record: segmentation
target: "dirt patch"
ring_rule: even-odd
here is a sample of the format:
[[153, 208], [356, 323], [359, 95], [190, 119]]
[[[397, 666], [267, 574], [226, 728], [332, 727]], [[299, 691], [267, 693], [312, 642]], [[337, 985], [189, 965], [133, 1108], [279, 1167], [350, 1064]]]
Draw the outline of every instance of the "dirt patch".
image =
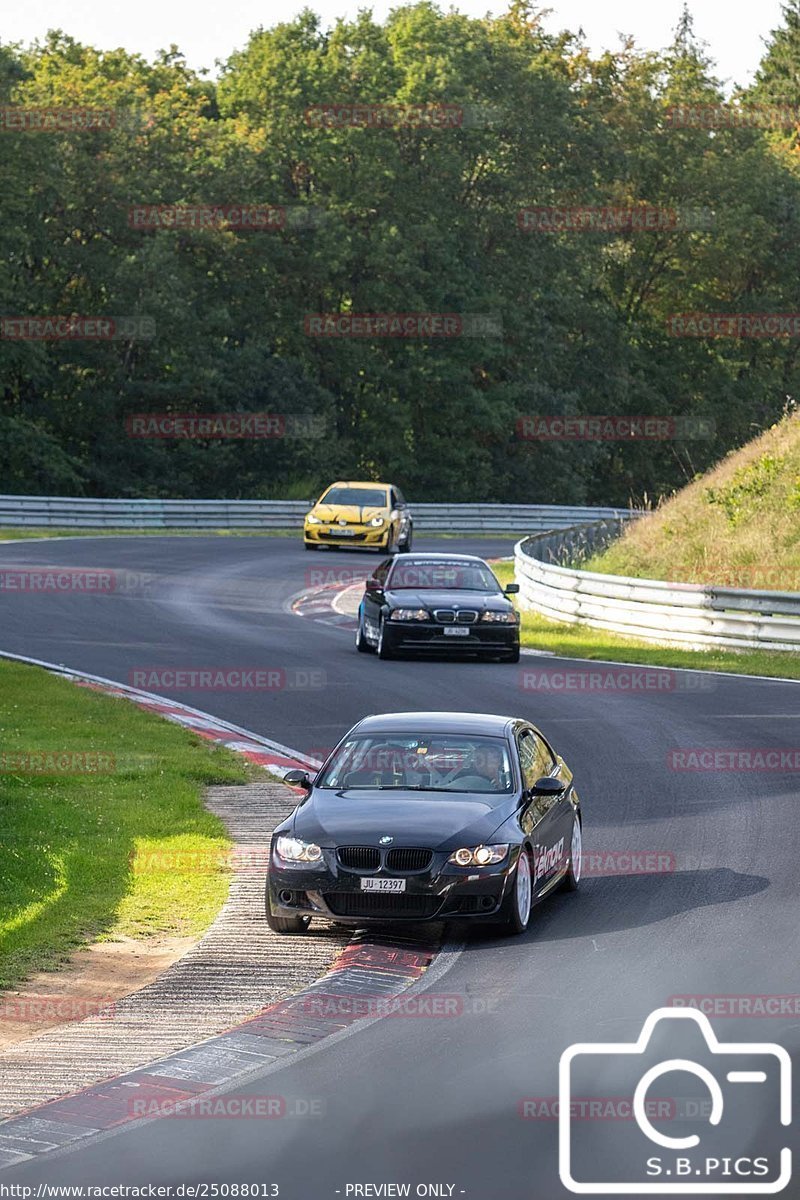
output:
[[127, 938], [97, 943], [75, 953], [67, 964], [55, 972], [39, 972], [20, 988], [0, 993], [0, 1051], [46, 1031], [63, 1026], [91, 1015], [106, 1014], [112, 1018], [114, 1001], [131, 994], [150, 983], [197, 944], [200, 938], [178, 937], [155, 937], [143, 940]]

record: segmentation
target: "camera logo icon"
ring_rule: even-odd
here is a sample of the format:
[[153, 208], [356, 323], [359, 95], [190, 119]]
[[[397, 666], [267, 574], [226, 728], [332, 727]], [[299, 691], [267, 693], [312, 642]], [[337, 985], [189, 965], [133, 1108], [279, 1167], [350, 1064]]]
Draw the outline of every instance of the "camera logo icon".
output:
[[[659, 1008], [648, 1016], [635, 1043], [577, 1043], [564, 1050], [559, 1064], [559, 1172], [562, 1185], [573, 1193], [592, 1195], [656, 1194], [751, 1195], [777, 1194], [788, 1185], [792, 1171], [792, 1155], [780, 1128], [791, 1125], [791, 1058], [780, 1044], [719, 1042], [706, 1015], [693, 1009]], [[617, 1124], [576, 1119], [576, 1112], [586, 1110], [586, 1087], [595, 1094], [599, 1085], [631, 1100], [626, 1109], [632, 1119]], [[670, 1057], [663, 1047], [690, 1042], [695, 1056]], [[689, 1095], [655, 1103], [651, 1089], [662, 1095], [672, 1092], [676, 1085]], [[654, 1112], [673, 1123], [669, 1132], [653, 1123]]]

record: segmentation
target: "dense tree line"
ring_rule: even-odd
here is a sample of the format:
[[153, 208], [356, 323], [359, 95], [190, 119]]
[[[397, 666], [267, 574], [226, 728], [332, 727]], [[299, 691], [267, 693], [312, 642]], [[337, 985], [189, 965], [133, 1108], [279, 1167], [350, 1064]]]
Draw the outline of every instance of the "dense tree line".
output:
[[[686, 338], [671, 335], [667, 318], [684, 312], [792, 312], [799, 308], [800, 206], [797, 127], [676, 125], [674, 108], [729, 104], [686, 15], [667, 51], [647, 54], [629, 44], [594, 58], [577, 34], [549, 35], [525, 0], [516, 0], [505, 16], [475, 20], [424, 2], [398, 9], [381, 25], [366, 14], [325, 31], [312, 13], [253, 35], [213, 81], [190, 70], [176, 47], [150, 62], [121, 50], [101, 53], [57, 32], [33, 48], [1, 47], [0, 315], [119, 314], [147, 317], [153, 330], [107, 340], [41, 340], [0, 337], [0, 492], [88, 495], [304, 497], [335, 476], [395, 478], [412, 499], [622, 503], [671, 490], [773, 421], [798, 392], [798, 337]], [[714, 436], [620, 441], [532, 441], [519, 437], [518, 420], [525, 415], [620, 414], [702, 418]], [[284, 414], [294, 435], [263, 440], [131, 438], [125, 420], [136, 413], [235, 412]], [[309, 313], [475, 313], [490, 318], [488, 332], [456, 337], [310, 336]], [[682, 215], [674, 225], [641, 230], [533, 232], [520, 229], [519, 210], [533, 206], [635, 206], [641, 203]], [[736, 104], [800, 106], [800, 0], [791, 0], [751, 89], [734, 97]], [[144, 231], [132, 222], [131, 207], [272, 205], [281, 217], [269, 231], [184, 225]], [[452, 123], [361, 128], [316, 117], [331, 104], [446, 106], [463, 115]], [[113, 127], [50, 131], [14, 128], [14, 112], [55, 107], [114, 111]]]

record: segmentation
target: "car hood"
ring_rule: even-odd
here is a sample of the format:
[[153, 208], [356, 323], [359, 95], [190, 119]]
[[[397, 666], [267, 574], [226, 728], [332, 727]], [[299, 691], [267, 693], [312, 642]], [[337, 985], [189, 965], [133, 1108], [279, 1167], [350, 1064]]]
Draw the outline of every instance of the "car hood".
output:
[[316, 790], [310, 799], [295, 810], [289, 824], [293, 835], [329, 848], [341, 845], [378, 845], [381, 837], [392, 836], [394, 847], [421, 846], [433, 849], [452, 850], [466, 844], [479, 845], [515, 810], [514, 795], [489, 796], [461, 793], [392, 792], [352, 789], [330, 791]]
[[429, 609], [452, 608], [454, 604], [461, 609], [472, 609], [480, 612], [488, 610], [497, 611], [507, 611], [512, 607], [511, 602], [500, 593], [491, 593], [430, 589], [421, 589], [389, 588], [386, 593], [386, 599], [392, 606], [413, 608], [420, 607]]
[[321, 520], [329, 522], [344, 518], [350, 523], [363, 523], [378, 515], [385, 517], [388, 513], [388, 509], [384, 507], [369, 505], [364, 506], [350, 505], [323, 504], [315, 506], [311, 513]]

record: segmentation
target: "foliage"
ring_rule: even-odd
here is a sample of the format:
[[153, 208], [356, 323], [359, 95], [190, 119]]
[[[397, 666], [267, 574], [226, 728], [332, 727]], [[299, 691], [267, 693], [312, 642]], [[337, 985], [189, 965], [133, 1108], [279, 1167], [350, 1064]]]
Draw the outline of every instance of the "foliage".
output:
[[[578, 34], [546, 34], [533, 8], [519, 1], [500, 17], [475, 19], [422, 0], [377, 23], [368, 11], [325, 30], [312, 12], [253, 34], [214, 83], [194, 73], [175, 49], [150, 62], [123, 50], [101, 53], [56, 31], [31, 49], [0, 47], [0, 104], [111, 107], [128, 117], [110, 131], [2, 133], [14, 152], [0, 168], [0, 311], [8, 315], [135, 314], [153, 318], [156, 336], [111, 342], [0, 341], [0, 491], [92, 495], [266, 497], [315, 492], [334, 476], [395, 478], [412, 499], [613, 503], [671, 491], [776, 419], [797, 388], [796, 340], [683, 339], [667, 335], [668, 315], [688, 311], [780, 311], [793, 308], [800, 257], [800, 184], [793, 135], [748, 128], [673, 128], [667, 116], [670, 105], [722, 103], [720, 86], [684, 14], [671, 46], [658, 55], [627, 44], [594, 60]], [[137, 412], [231, 412], [314, 414], [323, 436], [248, 440], [137, 440], [126, 436], [125, 417]], [[520, 416], [606, 414], [703, 417], [715, 433], [697, 441], [525, 442], [515, 432]], [[305, 316], [327, 311], [489, 314], [502, 324], [499, 336], [436, 338], [317, 338], [304, 333]], [[709, 222], [644, 232], [525, 233], [516, 224], [520, 207], [565, 203], [626, 206], [640, 203], [705, 213]], [[141, 232], [127, 222], [132, 204], [284, 205], [291, 219], [276, 232], [190, 227]], [[462, 105], [469, 119], [452, 128], [317, 127], [305, 117], [310, 106], [342, 102]], [[800, 23], [794, 3], [770, 43], [749, 100], [799, 104]]]

